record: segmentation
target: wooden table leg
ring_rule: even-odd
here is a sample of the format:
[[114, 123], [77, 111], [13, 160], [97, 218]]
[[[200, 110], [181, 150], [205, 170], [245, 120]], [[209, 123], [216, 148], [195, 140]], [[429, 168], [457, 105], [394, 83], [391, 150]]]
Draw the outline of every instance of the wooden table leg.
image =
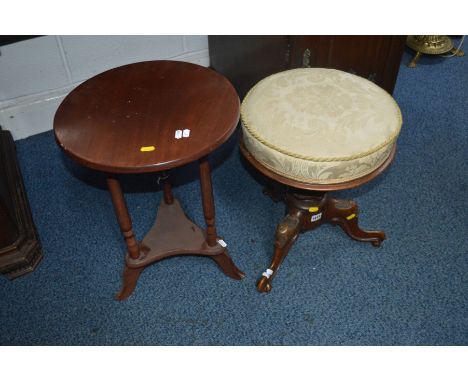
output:
[[[112, 175], [108, 175], [107, 182], [108, 186], [119, 225], [126, 242], [129, 256], [134, 259], [138, 259], [140, 256], [140, 247], [133, 232], [131, 218], [118, 180]], [[116, 297], [118, 300], [122, 300], [128, 297], [133, 291], [143, 268], [131, 268], [126, 265], [123, 274], [123, 284], [121, 290], [117, 293]]]
[[[159, 178], [164, 180], [163, 181], [163, 192], [164, 202], [167, 204], [173, 204], [174, 200], [172, 189], [169, 179], [169, 175], [163, 172], [163, 176]], [[159, 184], [159, 179], [158, 182]]]
[[108, 186], [119, 225], [126, 242], [128, 250], [130, 256], [135, 259], [139, 257], [139, 246], [132, 229], [132, 225], [131, 218], [129, 214], [128, 210], [120, 185], [119, 181], [113, 176], [108, 176], [107, 181]]
[[[215, 224], [215, 210], [212, 187], [210, 166], [207, 156], [199, 160], [200, 179], [202, 198], [202, 202], [206, 226], [206, 241], [209, 247], [217, 246], [217, 236]], [[244, 273], [237, 268], [228, 254], [227, 248], [223, 252], [212, 257], [227, 276], [236, 279], [241, 279], [245, 276]]]
[[215, 224], [215, 210], [212, 187], [210, 167], [207, 156], [199, 160], [200, 179], [202, 198], [203, 210], [206, 223], [207, 242], [210, 247], [216, 245], [217, 234]]

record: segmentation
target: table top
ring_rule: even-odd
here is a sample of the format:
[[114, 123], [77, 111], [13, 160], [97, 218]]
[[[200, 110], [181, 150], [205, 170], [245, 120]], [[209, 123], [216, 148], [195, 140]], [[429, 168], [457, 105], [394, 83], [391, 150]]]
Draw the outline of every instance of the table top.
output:
[[[86, 81], [73, 90], [63, 101], [57, 110], [54, 121], [54, 130], [57, 143], [69, 155], [83, 165], [98, 170], [114, 173], [137, 173], [161, 171], [180, 166], [205, 156], [225, 142], [235, 130], [239, 119], [239, 98], [234, 88], [226, 78], [212, 70], [195, 64], [173, 61], [148, 61], [123, 66], [104, 72]], [[176, 130], [190, 130], [188, 137], [176, 138]]]

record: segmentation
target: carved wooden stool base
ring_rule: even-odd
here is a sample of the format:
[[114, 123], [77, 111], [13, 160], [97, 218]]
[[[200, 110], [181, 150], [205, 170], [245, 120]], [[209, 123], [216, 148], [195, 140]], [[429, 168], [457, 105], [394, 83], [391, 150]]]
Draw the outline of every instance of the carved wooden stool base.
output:
[[[272, 279], [276, 274], [282, 262], [300, 233], [317, 228], [323, 223], [328, 223], [340, 226], [348, 236], [355, 240], [369, 242], [375, 246], [380, 246], [381, 242], [385, 239], [385, 234], [381, 231], [366, 231], [361, 229], [358, 225], [358, 209], [357, 205], [354, 201], [333, 199], [328, 197], [326, 193], [305, 193], [287, 193], [285, 199], [287, 206], [287, 214], [277, 227], [274, 248], [274, 255], [271, 265], [258, 281], [257, 287], [258, 292], [269, 292], [272, 287]], [[269, 193], [275, 195], [274, 191]]]
[[228, 254], [227, 249], [216, 242], [214, 246], [208, 246], [206, 232], [186, 217], [177, 199], [173, 198], [171, 204], [167, 204], [163, 199], [160, 205], [155, 222], [140, 244], [140, 254], [139, 258], [132, 258], [127, 252], [125, 268], [123, 274], [123, 287], [115, 297], [120, 301], [130, 296], [135, 288], [139, 277], [145, 267], [164, 258], [181, 255], [195, 255], [210, 256], [227, 276], [239, 280], [244, 277], [244, 273], [237, 268]]

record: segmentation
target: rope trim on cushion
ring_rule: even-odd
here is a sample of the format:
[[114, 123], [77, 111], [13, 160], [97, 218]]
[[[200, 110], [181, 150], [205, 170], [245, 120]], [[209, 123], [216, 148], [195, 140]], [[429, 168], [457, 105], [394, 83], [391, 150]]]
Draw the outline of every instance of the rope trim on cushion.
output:
[[291, 174], [287, 174], [268, 164], [253, 155], [251, 151], [248, 152], [260, 163], [265, 167], [277, 174], [289, 179], [299, 181], [305, 183], [321, 185], [328, 185], [344, 183], [350, 181], [358, 179], [371, 173], [381, 166], [388, 158], [391, 152], [383, 158], [383, 160], [379, 161], [377, 165], [373, 166], [372, 168], [351, 177], [336, 178], [330, 179], [316, 179], [300, 177], [292, 177]]
[[[242, 126], [248, 130], [248, 131], [253, 137], [266, 146], [276, 151], [295, 158], [320, 162], [345, 161], [362, 158], [371, 154], [394, 142], [397, 138], [400, 132], [403, 121], [401, 111], [397, 103], [391, 95], [386, 90], [381, 88], [370, 80], [354, 75], [355, 76], [370, 83], [384, 92], [392, 101], [395, 104], [397, 112], [397, 118], [399, 122], [399, 125], [395, 133], [385, 140], [384, 142], [373, 148], [361, 153], [347, 156], [325, 157], [317, 157], [298, 154], [292, 151], [286, 150], [275, 145], [265, 140], [256, 132], [252, 128], [251, 124], [247, 123], [243, 109], [245, 104], [247, 104], [249, 96], [251, 96], [252, 91], [263, 82], [276, 75], [275, 74], [261, 80], [253, 87], [249, 91], [241, 104], [240, 115]], [[308, 70], [314, 70], [314, 68], [299, 68], [289, 70], [287, 71]], [[285, 73], [283, 72], [285, 71], [277, 73], [278, 74]], [[331, 71], [335, 69], [327, 69]]]

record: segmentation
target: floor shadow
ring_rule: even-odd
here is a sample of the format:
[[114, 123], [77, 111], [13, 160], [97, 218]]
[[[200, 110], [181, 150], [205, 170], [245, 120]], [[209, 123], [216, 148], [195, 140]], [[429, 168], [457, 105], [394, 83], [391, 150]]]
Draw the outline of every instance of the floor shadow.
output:
[[271, 181], [271, 179], [264, 175], [262, 173], [255, 169], [255, 168], [246, 158], [245, 160], [244, 154], [243, 156], [239, 149], [237, 154], [240, 158], [240, 162], [243, 168], [258, 184], [261, 188], [268, 186]]

